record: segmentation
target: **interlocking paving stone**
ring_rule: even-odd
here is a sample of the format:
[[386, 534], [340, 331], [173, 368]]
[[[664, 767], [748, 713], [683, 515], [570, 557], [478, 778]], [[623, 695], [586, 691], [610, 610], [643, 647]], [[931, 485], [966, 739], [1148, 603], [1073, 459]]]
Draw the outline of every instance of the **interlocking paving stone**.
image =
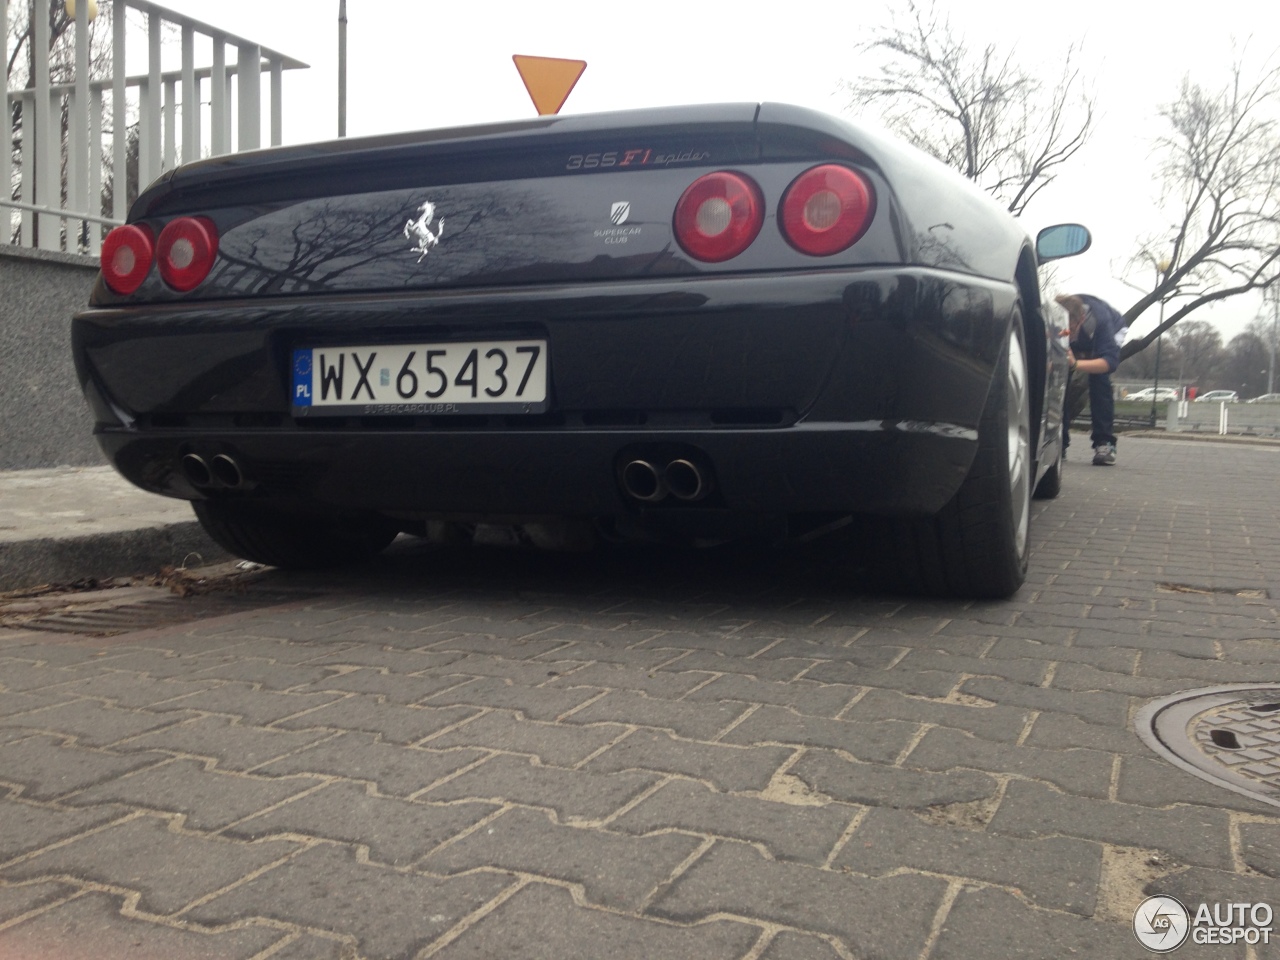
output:
[[860, 687], [838, 684], [822, 684], [803, 679], [785, 683], [776, 681], [752, 679], [739, 676], [723, 676], [689, 694], [686, 700], [715, 702], [728, 700], [788, 707], [802, 715], [822, 717], [833, 717], [861, 691]]
[[1030, 715], [1029, 711], [1007, 706], [973, 706], [957, 703], [948, 703], [912, 697], [893, 691], [872, 689], [843, 713], [842, 719], [874, 722], [889, 719], [932, 724], [966, 730], [985, 739], [1011, 742], [1018, 739]]
[[930, 670], [986, 676], [994, 676], [1022, 683], [1035, 685], [1043, 681], [1048, 671], [1048, 663], [1029, 659], [1010, 659], [978, 657], [947, 651], [912, 649], [893, 669]]
[[118, 706], [140, 708], [198, 692], [214, 685], [214, 681], [187, 682], [151, 679], [118, 672], [112, 672], [70, 680], [42, 690], [45, 696], [58, 696], [62, 700], [84, 697], [106, 700]]
[[23, 803], [10, 799], [0, 799], [0, 862], [6, 862], [19, 856], [126, 816], [129, 811], [125, 808], [107, 805], [86, 810], [66, 810]]
[[575, 726], [523, 720], [506, 711], [491, 711], [428, 741], [423, 745], [436, 749], [463, 746], [536, 756], [545, 764], [568, 767], [578, 763], [625, 733], [627, 728], [613, 724], [603, 724], [588, 726]]
[[1165, 807], [1177, 804], [1193, 804], [1209, 806], [1221, 806], [1266, 816], [1274, 816], [1280, 812], [1276, 806], [1253, 799], [1204, 780], [1165, 761], [1140, 757], [1125, 757], [1121, 759], [1115, 799], [1123, 802], [1158, 807]]
[[576, 906], [567, 890], [536, 883], [525, 887], [434, 956], [446, 960], [490, 960], [519, 957], [534, 960], [623, 960], [734, 960], [743, 956], [759, 936], [759, 929], [749, 924], [720, 920], [685, 927]]
[[299, 845], [289, 841], [274, 841], [251, 845], [172, 832], [164, 819], [145, 817], [112, 826], [36, 855], [2, 871], [5, 879], [33, 879], [66, 875], [141, 892], [140, 909], [157, 914], [173, 914], [191, 902], [216, 891], [251, 872], [286, 856]]
[[60, 746], [61, 737], [35, 735], [22, 740], [0, 745], [0, 780], [25, 786], [22, 795], [29, 798], [52, 799], [162, 760], [163, 754], [136, 754], [122, 755], [70, 746]]
[[788, 930], [783, 930], [776, 934], [765, 951], [761, 956], [761, 960], [836, 960], [840, 956], [829, 942], [817, 936], [801, 935]]
[[204, 924], [226, 924], [245, 917], [261, 917], [351, 936], [357, 939], [359, 955], [370, 960], [400, 960], [411, 957], [462, 919], [510, 886], [514, 878], [504, 873], [486, 872], [442, 879], [358, 863], [350, 849], [321, 844], [298, 855], [286, 864], [262, 874], [190, 910], [186, 917]]
[[500, 808], [494, 803], [427, 804], [368, 795], [362, 784], [333, 783], [317, 791], [238, 824], [228, 830], [228, 834], [256, 839], [276, 833], [292, 833], [369, 846], [371, 860], [395, 866], [407, 866], [443, 842], [457, 835]]
[[44, 882], [12, 886], [0, 885], [0, 925], [30, 911], [67, 898], [76, 892], [76, 888], [67, 884], [55, 882]]
[[950, 729], [932, 728], [904, 760], [905, 766], [935, 770], [970, 768], [992, 773], [1007, 773], [1026, 778], [1044, 780], [1055, 784], [1065, 791], [1091, 797], [1107, 797], [1110, 788], [1113, 764], [1112, 755], [1099, 751], [1082, 749], [1062, 750], [1046, 750], [1035, 747], [993, 743]]
[[783, 708], [766, 706], [756, 711], [722, 737], [724, 743], [745, 744], [777, 743], [825, 747], [848, 752], [857, 759], [885, 763], [892, 762], [910, 743], [919, 729], [918, 724], [894, 721], [864, 722], [799, 716]]
[[80, 678], [81, 674], [61, 669], [56, 666], [42, 666], [20, 659], [14, 658], [12, 651], [8, 651], [8, 656], [0, 659], [0, 685], [8, 692], [28, 692]]
[[431, 696], [424, 704], [430, 706], [463, 705], [515, 710], [534, 720], [552, 721], [598, 695], [602, 691], [588, 687], [577, 687], [566, 689], [555, 687], [531, 687], [493, 677], [483, 677], [469, 680], [461, 675], [450, 678], [459, 684], [444, 692]]
[[90, 893], [0, 932], [0, 955], [9, 960], [173, 960], [247, 960], [259, 954], [283, 936], [278, 930], [251, 927], [222, 931], [203, 932], [159, 925], [120, 916], [120, 898], [98, 893]]
[[550, 808], [555, 811], [561, 822], [604, 819], [659, 780], [659, 775], [650, 773], [597, 773], [537, 765], [521, 757], [500, 755], [424, 793], [420, 799], [437, 802], [466, 799], [489, 800]]
[[690, 651], [655, 668], [665, 671], [681, 672], [722, 673], [754, 677], [763, 680], [786, 681], [794, 678], [817, 662], [817, 658], [802, 659], [798, 658], [773, 659], [737, 657], [706, 651]]
[[52, 732], [76, 737], [80, 745], [102, 747], [177, 723], [183, 718], [177, 714], [153, 714], [107, 706], [92, 700], [79, 700], [0, 720], [0, 726], [15, 727]]
[[992, 888], [980, 889], [965, 888], [959, 893], [944, 922], [929, 960], [972, 960], [977, 957], [999, 960], [1019, 960], [1032, 956], [1072, 957], [1081, 960], [1138, 960], [1152, 956], [1136, 939], [1129, 923], [1093, 921], [1085, 922], [1070, 914], [1053, 912], [1029, 906], [1010, 893]]
[[696, 740], [710, 740], [747, 710], [747, 705], [735, 702], [717, 703], [695, 703], [655, 699], [627, 691], [610, 691], [600, 698], [565, 718], [566, 722], [577, 724], [609, 722], [667, 729], [684, 738]]
[[[1142, 891], [1148, 895], [1164, 894], [1176, 897], [1194, 913], [1199, 903], [1208, 903], [1211, 911], [1214, 904], [1255, 903], [1267, 903], [1275, 912], [1277, 899], [1280, 895], [1280, 885], [1273, 877], [1245, 875], [1193, 866], [1186, 870], [1176, 871], [1149, 882]], [[1272, 944], [1272, 950], [1276, 949], [1280, 944]]]
[[974, 771], [960, 770], [943, 773], [923, 772], [868, 763], [854, 763], [826, 750], [810, 750], [788, 771], [812, 789], [835, 799], [851, 803], [908, 808], [925, 807], [984, 799], [994, 795], [998, 785], [992, 777]]
[[1242, 856], [1245, 862], [1249, 867], [1275, 879], [1280, 879], [1280, 823], [1274, 820], [1269, 823], [1259, 823], [1249, 822], [1241, 823], [1238, 828], [1241, 842]]
[[270, 955], [270, 960], [350, 960], [353, 952], [344, 939], [308, 934], [301, 934]]
[[[554, 657], [548, 653], [543, 659], [529, 660], [516, 660], [495, 656], [466, 655], [446, 666], [426, 668], [423, 673], [433, 675], [454, 675], [462, 678], [487, 677], [507, 681], [526, 686], [557, 683], [563, 685], [565, 680], [555, 681], [555, 678], [577, 673], [587, 666], [583, 660], [575, 658], [564, 658], [561, 651], [557, 651]], [[590, 681], [584, 681], [574, 685], [589, 686], [601, 686]]]
[[[0, 718], [27, 713], [60, 703], [71, 698], [67, 696], [58, 696], [57, 693], [35, 694], [12, 692], [5, 692], [0, 700]], [[0, 731], [0, 735], [4, 735], [4, 731]]]
[[649, 912], [686, 923], [721, 913], [760, 919], [838, 937], [855, 956], [911, 960], [919, 957], [929, 936], [932, 921], [946, 890], [945, 880], [910, 874], [872, 880], [839, 872], [767, 860], [745, 845], [720, 841], [688, 869], [651, 907]]
[[610, 823], [609, 829], [641, 834], [666, 829], [677, 829], [703, 835], [713, 835], [762, 844], [778, 859], [821, 865], [849, 825], [857, 809], [837, 804], [799, 805], [753, 797], [736, 796], [714, 792], [701, 784], [673, 780]]
[[986, 659], [1032, 659], [1064, 663], [1080, 663], [1115, 672], [1132, 673], [1139, 657], [1139, 650], [1109, 647], [1100, 649], [1069, 647], [1061, 643], [1040, 641], [1019, 637], [1001, 637], [985, 654]]
[[545, 812], [517, 808], [508, 812], [461, 839], [426, 857], [417, 867], [433, 874], [453, 874], [480, 867], [494, 867], [582, 885], [589, 903], [634, 912], [642, 906], [646, 897], [701, 845], [701, 839], [675, 833], [646, 837], [554, 824]]
[[[147, 733], [120, 744], [117, 749], [124, 751], [161, 750], [214, 758], [220, 768], [244, 771], [332, 736], [330, 731], [295, 732], [245, 725], [220, 715], [194, 718], [152, 733]], [[159, 715], [170, 717], [164, 722], [175, 723], [172, 715]]]
[[1052, 683], [1052, 687], [1077, 691], [1108, 691], [1128, 696], [1157, 697], [1176, 693], [1186, 688], [1184, 680], [1157, 679], [1124, 673], [1101, 670], [1080, 663], [1061, 663], [1055, 673]]
[[349, 673], [331, 675], [312, 684], [311, 690], [377, 695], [384, 697], [390, 702], [405, 705], [416, 704], [432, 695], [466, 682], [467, 678], [460, 676], [446, 676], [414, 675], [391, 673], [371, 668], [361, 668]]
[[352, 695], [313, 711], [277, 722], [278, 727], [297, 730], [319, 728], [346, 730], [380, 734], [385, 741], [403, 744], [415, 743], [431, 735], [478, 714], [478, 709], [467, 707], [437, 708], [400, 706], [393, 703], [381, 703], [376, 696]]
[[884, 690], [894, 690], [910, 696], [931, 697], [944, 697], [964, 679], [963, 674], [930, 670], [915, 670], [898, 667], [884, 670], [869, 669], [841, 662], [830, 661], [818, 664], [805, 675], [806, 679], [829, 683], [868, 686]]
[[992, 832], [1024, 837], [1067, 836], [1130, 847], [1165, 850], [1181, 862], [1225, 869], [1231, 865], [1228, 813], [1224, 810], [1190, 805], [1163, 809], [1091, 799], [1062, 794], [1045, 785], [1025, 782], [1012, 782], [988, 827]]
[[1036, 717], [1025, 743], [1032, 746], [1054, 749], [1084, 748], [1118, 754], [1150, 756], [1151, 750], [1143, 744], [1131, 726], [1111, 727], [1090, 723], [1072, 715], [1055, 713], [1041, 713]]
[[1128, 721], [1129, 697], [1114, 693], [1066, 691], [1028, 685], [987, 677], [975, 677], [965, 681], [960, 688], [962, 692], [1003, 704], [1043, 711], [1054, 711], [1074, 714], [1087, 721], [1103, 725], [1122, 726]]
[[1093, 914], [1102, 862], [1102, 844], [1079, 840], [1059, 838], [1016, 840], [983, 832], [928, 823], [905, 811], [882, 808], [870, 811], [832, 863], [835, 868], [847, 867], [858, 873], [879, 876], [905, 868], [977, 879], [1013, 888], [1036, 905], [1086, 916]]
[[345, 733], [317, 745], [262, 765], [255, 772], [275, 776], [294, 773], [311, 773], [374, 782], [380, 793], [405, 796], [416, 792], [484, 757], [485, 752], [462, 749], [435, 751], [378, 742], [373, 735], [361, 733]]
[[264, 690], [256, 690], [249, 684], [223, 681], [220, 685], [152, 705], [148, 708], [154, 712], [186, 710], [225, 714], [237, 717], [249, 725], [265, 726], [297, 713], [337, 700], [342, 695], [334, 693], [282, 693]]
[[387, 670], [403, 674], [410, 674], [431, 668], [442, 668], [465, 659], [463, 654], [435, 652], [376, 645], [371, 643], [364, 643], [327, 653], [313, 654], [314, 658], [308, 663], [319, 666], [354, 666]]
[[514, 660], [529, 659], [556, 651], [565, 646], [567, 641], [556, 639], [520, 639], [535, 631], [547, 630], [546, 624], [509, 624], [510, 636], [504, 635], [500, 629], [491, 630], [494, 635], [464, 634], [460, 633], [441, 639], [438, 633], [420, 633], [423, 647], [435, 651], [453, 651], [463, 653], [496, 656]]
[[320, 780], [306, 777], [267, 778], [205, 770], [203, 761], [178, 759], [105, 782], [83, 791], [64, 801], [67, 805], [82, 806], [116, 802], [134, 807], [186, 814], [186, 828], [204, 831], [214, 831], [318, 785]]
[[750, 748], [685, 740], [663, 732], [637, 730], [591, 760], [586, 769], [597, 772], [641, 770], [678, 774], [705, 780], [726, 791], [763, 789], [772, 778], [774, 773], [791, 755], [792, 751], [784, 747], [767, 746]]
[[[824, 643], [797, 637], [789, 637], [767, 648], [752, 659], [728, 658], [746, 666], [759, 663], [763, 667], [775, 667], [792, 663], [807, 663], [834, 661], [873, 670], [883, 670], [901, 657], [907, 648], [887, 645], [867, 645], [858, 640], [846, 646], [839, 643]], [[786, 677], [762, 677], [762, 679], [789, 679]]]
[[[589, 687], [601, 689], [637, 691], [656, 699], [678, 700], [698, 686], [707, 682], [711, 677], [704, 673], [661, 671], [628, 665], [593, 663], [550, 681], [555, 687]], [[539, 661], [529, 666], [540, 666], [543, 661]]]

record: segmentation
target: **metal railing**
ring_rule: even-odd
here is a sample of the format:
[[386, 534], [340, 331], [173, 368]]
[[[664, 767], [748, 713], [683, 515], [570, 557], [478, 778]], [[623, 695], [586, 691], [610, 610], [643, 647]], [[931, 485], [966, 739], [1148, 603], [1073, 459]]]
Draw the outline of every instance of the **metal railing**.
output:
[[[31, 0], [35, 5], [32, 36], [32, 74], [25, 88], [13, 90], [0, 67], [0, 103], [5, 104], [5, 148], [0, 150], [0, 227], [5, 228], [0, 243], [10, 243], [15, 218], [21, 218], [17, 234], [21, 246], [97, 254], [105, 227], [125, 221], [128, 198], [128, 145], [131, 114], [137, 127], [137, 184], [140, 190], [168, 168], [206, 156], [260, 148], [262, 129], [262, 73], [270, 74], [269, 144], [282, 142], [282, 72], [308, 65], [252, 41], [143, 0], [111, 0], [112, 38], [107, 76], [90, 77], [89, 2], [76, 4], [73, 81], [54, 85], [50, 77], [49, 0]], [[128, 11], [140, 13], [146, 24], [146, 71], [127, 75]], [[166, 26], [181, 33], [181, 58], [178, 70], [162, 70], [163, 34]], [[196, 38], [207, 38], [211, 53], [209, 65], [196, 66]], [[112, 207], [103, 210], [104, 171], [111, 170]], [[8, 38], [8, 0], [0, 0], [0, 37]], [[21, 103], [21, 136], [13, 120], [15, 103]], [[20, 140], [17, 170], [13, 169], [11, 145]], [[202, 106], [207, 96], [209, 123], [202, 122]], [[229, 64], [228, 49], [236, 55]]]

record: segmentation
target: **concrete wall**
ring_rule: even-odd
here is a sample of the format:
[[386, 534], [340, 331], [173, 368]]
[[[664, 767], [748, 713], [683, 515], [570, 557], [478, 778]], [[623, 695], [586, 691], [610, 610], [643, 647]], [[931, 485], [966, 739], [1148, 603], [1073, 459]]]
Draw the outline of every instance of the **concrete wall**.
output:
[[77, 382], [70, 350], [70, 321], [73, 314], [86, 306], [98, 266], [93, 258], [0, 245], [0, 469], [98, 465], [106, 462], [91, 435], [92, 419]]

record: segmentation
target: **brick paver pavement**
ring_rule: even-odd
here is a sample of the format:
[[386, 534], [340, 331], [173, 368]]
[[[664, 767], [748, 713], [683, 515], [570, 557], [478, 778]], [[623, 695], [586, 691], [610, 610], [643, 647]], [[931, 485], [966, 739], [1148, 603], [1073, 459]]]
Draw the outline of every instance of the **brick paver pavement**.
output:
[[[368, 570], [343, 576], [262, 578], [313, 594], [229, 617], [99, 638], [0, 627], [0, 958], [7, 960], [466, 958], [788, 960], [1147, 956], [1129, 929], [1133, 910], [1149, 892], [1208, 902], [1280, 903], [1280, 810], [1204, 782], [1155, 757], [1132, 731], [1133, 715], [1149, 699], [1217, 683], [1279, 680], [1280, 447], [1130, 439], [1113, 470], [1072, 462], [1060, 500], [1036, 504], [1029, 583], [1010, 602], [962, 603], [875, 594], [825, 546], [788, 553], [617, 551], [570, 558], [505, 550], [400, 549]], [[1181, 956], [1261, 959], [1280, 946], [1187, 946]]]

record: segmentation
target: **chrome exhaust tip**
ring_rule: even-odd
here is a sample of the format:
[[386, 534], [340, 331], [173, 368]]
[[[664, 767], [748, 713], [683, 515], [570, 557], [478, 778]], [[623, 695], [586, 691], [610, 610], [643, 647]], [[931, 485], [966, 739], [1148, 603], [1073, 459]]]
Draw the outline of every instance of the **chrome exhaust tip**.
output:
[[696, 501], [706, 496], [708, 492], [708, 482], [700, 468], [690, 460], [684, 459], [672, 460], [666, 467], [663, 476], [666, 487], [673, 496], [683, 501]]
[[236, 488], [242, 485], [244, 481], [243, 473], [235, 460], [226, 454], [219, 454], [213, 457], [209, 465], [209, 469], [215, 479], [224, 486], [230, 488]]
[[202, 487], [211, 485], [214, 479], [209, 466], [203, 458], [197, 454], [189, 453], [182, 457], [180, 463], [184, 475], [193, 485]]
[[627, 463], [623, 468], [621, 477], [624, 490], [630, 496], [641, 501], [655, 502], [664, 498], [667, 492], [666, 486], [660, 473], [654, 465], [644, 460], [634, 460]]

